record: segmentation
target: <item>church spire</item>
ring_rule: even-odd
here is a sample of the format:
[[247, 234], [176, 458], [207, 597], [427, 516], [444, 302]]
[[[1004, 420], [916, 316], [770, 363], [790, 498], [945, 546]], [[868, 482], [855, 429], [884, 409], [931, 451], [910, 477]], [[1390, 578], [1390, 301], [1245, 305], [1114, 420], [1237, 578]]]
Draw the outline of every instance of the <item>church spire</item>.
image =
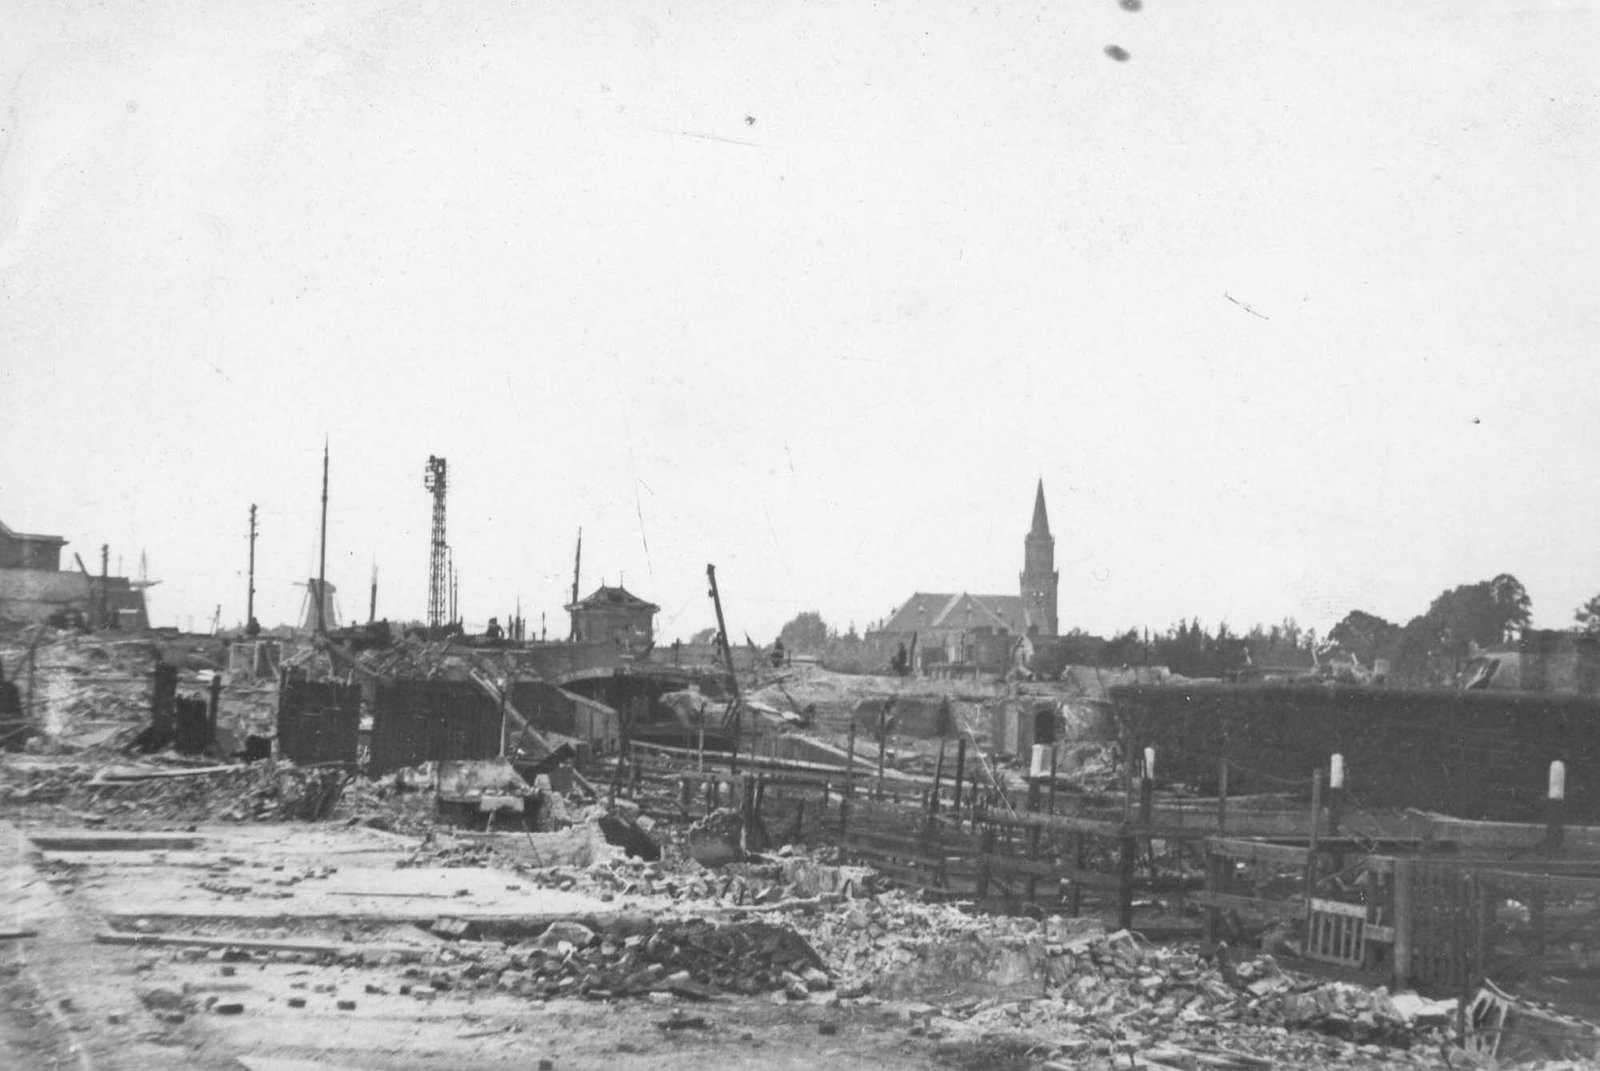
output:
[[1054, 539], [1050, 533], [1041, 477], [1037, 487], [1031, 527], [1024, 541], [1024, 569], [1020, 575], [1021, 595], [1031, 630], [1046, 636], [1058, 635], [1057, 599], [1059, 574], [1054, 565]]

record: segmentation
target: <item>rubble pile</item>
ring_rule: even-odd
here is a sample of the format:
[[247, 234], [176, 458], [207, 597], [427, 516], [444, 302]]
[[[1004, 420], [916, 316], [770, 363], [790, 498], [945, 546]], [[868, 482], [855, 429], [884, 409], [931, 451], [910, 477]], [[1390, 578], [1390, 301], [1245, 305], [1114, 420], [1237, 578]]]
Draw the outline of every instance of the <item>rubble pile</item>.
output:
[[[621, 897], [640, 896], [691, 906], [727, 908], [786, 905], [797, 911], [816, 909], [823, 901], [870, 894], [875, 888], [873, 873], [868, 868], [831, 866], [797, 856], [772, 861], [736, 864], [710, 870], [690, 860], [674, 863], [655, 863], [614, 855], [587, 866], [557, 865], [517, 866], [531, 883], [542, 887], [582, 892], [609, 902]], [[501, 864], [510, 860], [510, 850], [498, 853]], [[522, 862], [519, 853], [512, 865]], [[514, 839], [507, 849], [517, 846]]]
[[259, 762], [254, 764], [187, 770], [180, 768], [105, 767], [83, 763], [39, 765], [10, 764], [6, 781], [0, 785], [0, 805], [52, 804], [69, 808], [81, 815], [165, 822], [315, 820], [329, 817], [345, 786], [347, 774], [338, 769], [302, 768], [284, 763]]
[[435, 794], [424, 784], [413, 784], [399, 774], [377, 780], [356, 776], [346, 782], [341, 796], [331, 815], [334, 819], [354, 822], [381, 830], [414, 835], [426, 835], [432, 831], [437, 821], [437, 800]]
[[[594, 1000], [649, 997], [657, 993], [690, 1000], [707, 1000], [724, 993], [746, 995], [772, 994], [784, 1000], [804, 1000], [833, 986], [818, 954], [791, 929], [763, 921], [722, 924], [696, 919], [656, 922], [639, 915], [610, 919], [601, 930], [573, 921], [556, 921], [534, 938], [509, 943], [478, 941], [473, 923], [445, 918], [434, 923], [434, 933], [447, 939], [424, 956], [420, 964], [403, 968], [401, 994], [428, 1000], [445, 993], [504, 992], [532, 1000], [579, 997]], [[393, 967], [401, 958], [391, 951], [339, 953], [256, 951], [246, 947], [231, 947], [208, 954], [226, 962], [261, 960], [365, 968]]]
[[[646, 923], [638, 933], [600, 935], [579, 923], [559, 922], [531, 942], [495, 951], [447, 951], [441, 955], [443, 986], [440, 969], [414, 968], [435, 988], [466, 986], [507, 990], [536, 1000], [568, 995], [600, 1000], [665, 992], [692, 999], [708, 999], [720, 992], [746, 994], [777, 992], [802, 1000], [811, 992], [832, 987], [821, 960], [805, 941], [789, 929], [761, 921], [720, 926], [701, 920], [654, 924]], [[451, 961], [467, 961], [461, 971], [449, 971]]]

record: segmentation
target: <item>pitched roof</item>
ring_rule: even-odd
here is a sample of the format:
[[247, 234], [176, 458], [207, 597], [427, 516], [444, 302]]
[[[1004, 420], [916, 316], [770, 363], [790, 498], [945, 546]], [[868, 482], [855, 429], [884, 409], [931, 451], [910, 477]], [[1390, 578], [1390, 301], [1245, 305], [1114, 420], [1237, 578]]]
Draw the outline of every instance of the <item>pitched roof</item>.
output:
[[634, 595], [621, 586], [610, 587], [602, 584], [596, 591], [578, 602], [563, 608], [569, 611], [576, 609], [624, 609], [647, 610], [653, 613], [659, 611], [660, 607]]
[[883, 632], [910, 632], [916, 630], [991, 628], [1021, 634], [1026, 633], [1029, 625], [1036, 623], [1043, 627], [1044, 622], [1032, 622], [1025, 603], [1020, 595], [975, 595], [964, 592], [955, 594], [917, 592], [894, 613], [883, 627]]
[[1030, 534], [1049, 536], [1049, 531], [1048, 519], [1042, 482], [1040, 477], [1037, 487]]

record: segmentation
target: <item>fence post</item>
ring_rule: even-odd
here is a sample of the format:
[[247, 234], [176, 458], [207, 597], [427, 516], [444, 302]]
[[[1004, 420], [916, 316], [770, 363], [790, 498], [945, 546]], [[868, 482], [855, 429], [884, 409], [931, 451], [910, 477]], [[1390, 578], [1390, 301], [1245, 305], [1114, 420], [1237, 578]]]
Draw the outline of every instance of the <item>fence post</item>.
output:
[[[1223, 858], [1206, 845], [1205, 849], [1205, 880], [1208, 899], [1220, 894], [1222, 890]], [[1213, 899], [1207, 905], [1204, 920], [1204, 940], [1209, 945], [1216, 945], [1222, 912]]]
[[1304, 873], [1305, 924], [1304, 928], [1305, 948], [1309, 951], [1313, 946], [1313, 921], [1312, 900], [1316, 891], [1319, 869], [1317, 855], [1319, 848], [1319, 834], [1323, 787], [1323, 775], [1320, 767], [1313, 771], [1308, 850]]
[[1328, 784], [1328, 836], [1331, 838], [1339, 836], [1339, 825], [1341, 820], [1346, 770], [1343, 754], [1336, 753], [1331, 756]]
[[1087, 867], [1087, 856], [1085, 834], [1079, 832], [1072, 835], [1074, 867], [1075, 872], [1070, 885], [1069, 913], [1073, 917], [1077, 917], [1081, 914], [1082, 891], [1082, 871]]
[[991, 878], [991, 865], [990, 858], [995, 850], [996, 830], [991, 826], [984, 829], [980, 835], [979, 848], [980, 857], [976, 880], [975, 897], [980, 904], [989, 897], [989, 890]]
[[886, 723], [887, 703], [885, 708], [880, 711], [878, 733], [878, 748], [875, 798], [881, 800], [883, 796], [885, 769], [885, 759], [887, 734]]
[[[1563, 819], [1565, 788], [1565, 763], [1559, 760], [1550, 762], [1548, 778], [1546, 836], [1542, 847], [1542, 853], [1547, 859], [1559, 855], [1564, 834]], [[1530, 926], [1535, 946], [1534, 963], [1543, 964], [1547, 935], [1547, 895], [1541, 885], [1530, 897]]]
[[939, 753], [934, 777], [929, 797], [927, 813], [930, 817], [937, 814], [940, 804], [939, 794], [941, 789], [945, 757], [946, 740], [941, 736]]
[[[1028, 813], [1035, 814], [1039, 810], [1041, 794], [1041, 785], [1038, 779], [1032, 778], [1029, 782], [1026, 808]], [[1030, 862], [1037, 861], [1042, 832], [1041, 827], [1035, 826], [1028, 833], [1028, 858]], [[1026, 881], [1026, 899], [1031, 903], [1035, 900], [1037, 891], [1037, 876], [1029, 872]]]
[[1219, 760], [1219, 786], [1217, 810], [1217, 829], [1219, 835], [1225, 835], [1226, 829], [1228, 797], [1229, 793], [1229, 760], [1225, 756]]
[[961, 828], [962, 793], [966, 747], [966, 736], [961, 734], [958, 738], [958, 748], [954, 781], [953, 802], [952, 807], [957, 829]]
[[845, 778], [845, 783], [843, 791], [844, 798], [848, 799], [853, 796], [853, 791], [856, 744], [856, 722], [853, 714], [849, 726]]
[[1137, 839], [1129, 834], [1129, 827], [1125, 824], [1119, 842], [1119, 872], [1118, 895], [1119, 929], [1131, 929], [1133, 922], [1133, 903], [1137, 846]]
[[1393, 864], [1392, 886], [1394, 938], [1393, 961], [1394, 975], [1392, 989], [1397, 992], [1408, 987], [1413, 974], [1412, 953], [1413, 907], [1413, 876], [1414, 860], [1404, 857], [1395, 857]]

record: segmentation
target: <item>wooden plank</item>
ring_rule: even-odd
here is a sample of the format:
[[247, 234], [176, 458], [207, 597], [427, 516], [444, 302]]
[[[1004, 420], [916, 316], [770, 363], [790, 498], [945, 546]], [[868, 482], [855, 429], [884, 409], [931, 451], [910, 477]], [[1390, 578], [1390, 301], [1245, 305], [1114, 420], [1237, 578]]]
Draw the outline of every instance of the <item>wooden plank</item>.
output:
[[1225, 910], [1252, 911], [1292, 920], [1304, 918], [1305, 913], [1304, 899], [1284, 900], [1266, 900], [1241, 895], [1207, 891], [1200, 891], [1193, 898], [1200, 905]]
[[1600, 878], [1551, 874], [1520, 873], [1502, 870], [1484, 870], [1478, 874], [1479, 879], [1493, 881], [1498, 890], [1522, 893], [1535, 892], [1594, 897], [1600, 897]]
[[980, 857], [980, 865], [988, 864], [991, 874], [1008, 874], [1012, 876], [1025, 876], [1051, 878], [1060, 877], [1063, 871], [1062, 867], [1052, 860], [1043, 859], [1035, 860], [998, 854], [987, 854]]
[[968, 838], [957, 839], [938, 835], [926, 836], [885, 833], [855, 829], [851, 831], [847, 839], [849, 844], [890, 848], [901, 848], [926, 853], [946, 855], [971, 854], [976, 851], [976, 844]]
[[1298, 867], [1302, 868], [1306, 865], [1309, 855], [1308, 848], [1233, 838], [1208, 838], [1205, 842], [1206, 852], [1240, 862], [1257, 863]]
[[933, 879], [932, 875], [917, 870], [888, 863], [873, 862], [868, 865], [899, 884], [936, 892], [949, 892], [947, 886]]
[[420, 960], [433, 949], [407, 945], [346, 943], [304, 940], [267, 940], [180, 934], [151, 934], [102, 931], [95, 934], [95, 943], [112, 945], [197, 947], [219, 949], [233, 948], [243, 950], [270, 952], [291, 952], [347, 956], [375, 953], [386, 955], [392, 954], [403, 960]]
[[202, 837], [165, 834], [96, 832], [92, 833], [57, 832], [37, 832], [28, 834], [28, 838], [39, 850], [60, 852], [75, 851], [180, 851], [197, 849], [202, 841]]
[[156, 780], [178, 779], [192, 777], [200, 777], [221, 774], [249, 772], [251, 767], [241, 764], [233, 764], [174, 769], [151, 769], [136, 767], [114, 766], [101, 769], [87, 783], [94, 786]]
[[1318, 898], [1311, 898], [1311, 911], [1323, 914], [1336, 915], [1365, 920], [1367, 913], [1366, 905], [1348, 903]]

